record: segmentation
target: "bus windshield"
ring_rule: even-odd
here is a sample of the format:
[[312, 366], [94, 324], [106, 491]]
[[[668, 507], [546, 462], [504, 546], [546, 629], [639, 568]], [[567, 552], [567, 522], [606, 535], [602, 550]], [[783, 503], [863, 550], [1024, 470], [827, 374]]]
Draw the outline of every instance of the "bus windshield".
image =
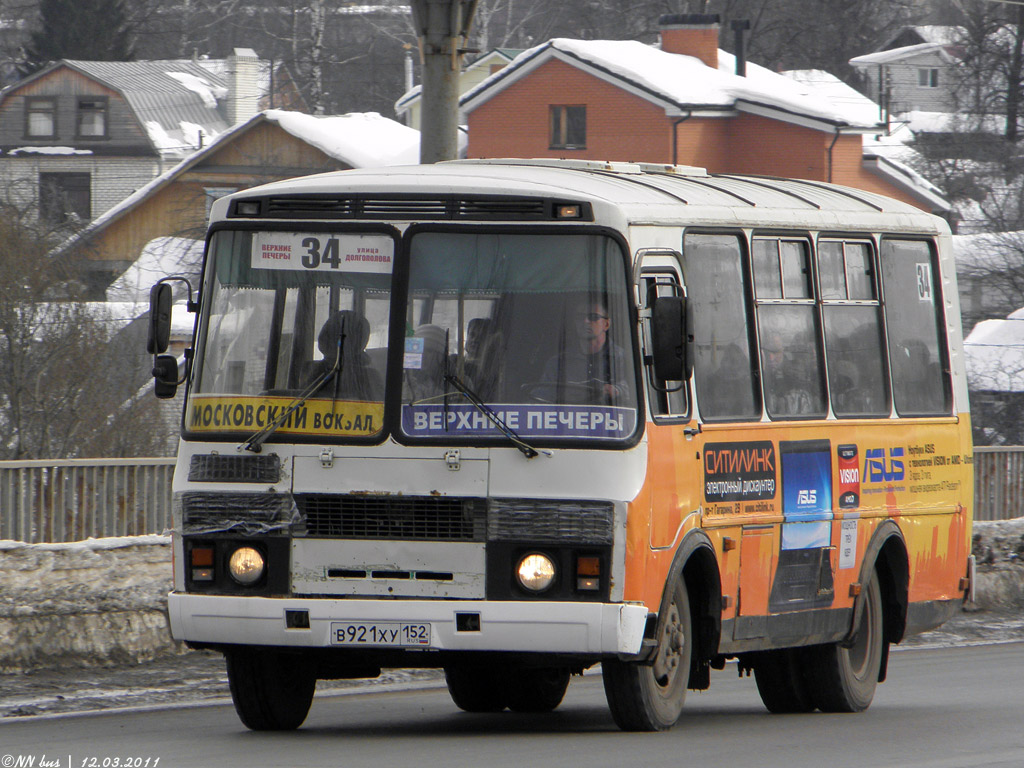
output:
[[[479, 403], [484, 404], [518, 435], [530, 439], [610, 439], [631, 437], [637, 426], [636, 377], [623, 252], [614, 240], [603, 235], [518, 233], [485, 233], [417, 232], [410, 242], [409, 280], [402, 376], [401, 430], [406, 437], [435, 439], [497, 437], [502, 434]], [[476, 397], [476, 404], [453, 385], [453, 377]]]
[[588, 234], [478, 234], [420, 231], [410, 238], [408, 287], [400, 369], [390, 374], [387, 367], [395, 241], [389, 233], [357, 232], [219, 230], [212, 236], [204, 287], [206, 314], [201, 325], [193, 389], [186, 415], [186, 429], [192, 433], [230, 433], [250, 436], [264, 429], [281, 436], [328, 440], [371, 439], [383, 435], [387, 376], [401, 376], [400, 419], [401, 435], [408, 439], [507, 442], [509, 433], [529, 440], [616, 440], [632, 437], [638, 426], [636, 375], [623, 250], [611, 237]]

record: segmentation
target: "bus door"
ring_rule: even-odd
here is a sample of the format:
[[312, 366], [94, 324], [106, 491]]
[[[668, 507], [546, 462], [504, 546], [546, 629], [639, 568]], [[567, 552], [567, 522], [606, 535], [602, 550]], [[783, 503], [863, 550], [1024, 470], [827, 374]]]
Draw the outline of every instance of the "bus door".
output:
[[[651, 482], [651, 518], [649, 543], [653, 550], [671, 547], [677, 541], [687, 516], [699, 509], [699, 497], [696, 479], [699, 475], [699, 433], [693, 421], [687, 382], [657, 379], [652, 364], [646, 368], [647, 391], [651, 421], [648, 426], [649, 464], [649, 478]], [[649, 249], [640, 252], [637, 261], [637, 298], [641, 317], [649, 318], [652, 303], [658, 297], [684, 295], [679, 253], [671, 250]], [[645, 321], [643, 327], [645, 350], [651, 350], [650, 325]]]

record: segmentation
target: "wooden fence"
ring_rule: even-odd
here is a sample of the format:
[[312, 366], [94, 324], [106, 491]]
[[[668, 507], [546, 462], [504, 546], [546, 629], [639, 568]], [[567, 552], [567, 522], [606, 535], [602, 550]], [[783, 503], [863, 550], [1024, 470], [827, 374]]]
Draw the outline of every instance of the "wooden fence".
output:
[[[95, 538], [161, 533], [171, 527], [173, 459], [86, 459], [55, 461], [0, 461], [0, 540], [9, 539], [32, 543], [73, 541]], [[1024, 446], [1006, 447], [975, 447], [975, 520], [997, 520], [1024, 516]]]

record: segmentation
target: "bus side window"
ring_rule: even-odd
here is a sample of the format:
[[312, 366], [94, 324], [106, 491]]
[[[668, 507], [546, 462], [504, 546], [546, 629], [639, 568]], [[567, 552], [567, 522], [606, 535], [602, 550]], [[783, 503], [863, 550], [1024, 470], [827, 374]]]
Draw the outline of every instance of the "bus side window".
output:
[[774, 419], [824, 417], [827, 411], [818, 319], [812, 287], [809, 244], [807, 240], [758, 237], [753, 240], [753, 258], [758, 326], [761, 349], [762, 381], [767, 412]]
[[[666, 417], [685, 416], [688, 412], [686, 382], [670, 381], [666, 382], [656, 378], [653, 365], [646, 366], [648, 379], [648, 392], [652, 415]], [[641, 277], [641, 296], [646, 308], [650, 307], [655, 297], [680, 295], [680, 287], [677, 275], [673, 272], [645, 272]]]
[[849, 417], [887, 416], [890, 412], [882, 335], [881, 309], [873, 264], [873, 248], [869, 242], [820, 240], [818, 244], [818, 269], [822, 298], [829, 387], [833, 412], [840, 418]]
[[743, 264], [743, 252], [738, 235], [688, 234], [684, 238], [684, 268], [689, 301], [692, 305], [695, 345], [694, 364], [697, 399], [702, 418], [709, 420], [759, 419], [761, 408], [757, 393], [747, 309], [748, 284]]
[[951, 388], [948, 372], [948, 361], [944, 358], [945, 343], [940, 290], [934, 252], [930, 242], [888, 238], [882, 241], [881, 258], [886, 326], [895, 406], [899, 415], [947, 415], [951, 409]]

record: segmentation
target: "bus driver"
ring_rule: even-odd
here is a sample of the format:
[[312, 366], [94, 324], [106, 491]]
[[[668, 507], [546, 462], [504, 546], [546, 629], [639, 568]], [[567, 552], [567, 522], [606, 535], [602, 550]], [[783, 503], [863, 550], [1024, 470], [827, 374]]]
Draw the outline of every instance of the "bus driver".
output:
[[624, 374], [629, 368], [626, 364], [626, 352], [610, 338], [611, 321], [605, 300], [596, 298], [577, 305], [571, 313], [577, 344], [564, 349], [562, 354], [554, 356], [546, 362], [542, 378], [545, 385], [545, 396], [563, 402], [588, 402], [605, 405], [616, 405], [630, 390]]

